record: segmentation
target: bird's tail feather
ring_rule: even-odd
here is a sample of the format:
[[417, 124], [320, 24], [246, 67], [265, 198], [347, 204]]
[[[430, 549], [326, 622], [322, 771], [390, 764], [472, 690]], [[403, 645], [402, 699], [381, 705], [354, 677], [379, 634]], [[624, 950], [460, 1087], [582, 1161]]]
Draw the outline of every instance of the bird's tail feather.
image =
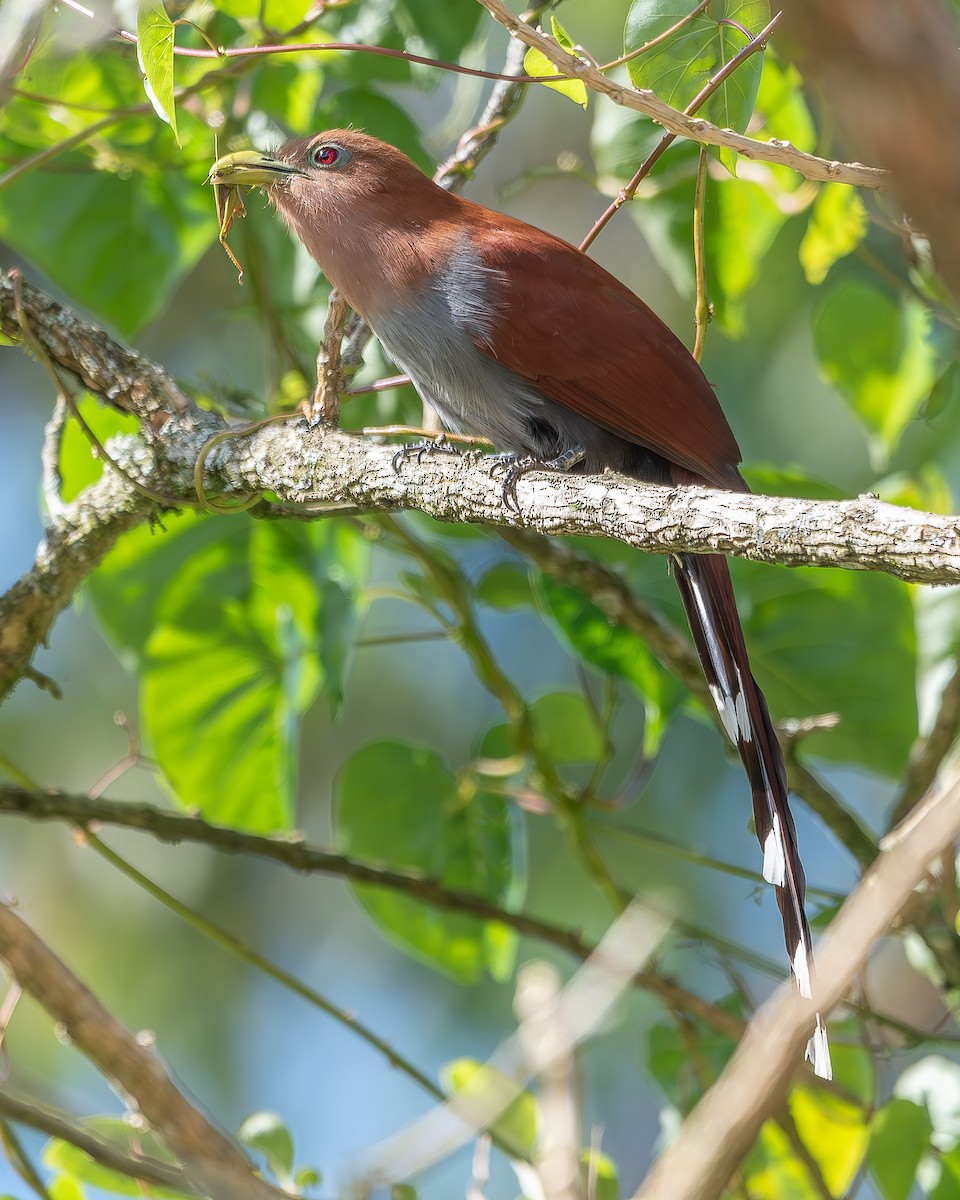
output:
[[[796, 832], [789, 806], [785, 765], [763, 694], [752, 676], [726, 560], [719, 556], [676, 556], [676, 579], [708, 685], [727, 734], [738, 750], [751, 786], [757, 836], [763, 851], [763, 877], [775, 886], [791, 965], [801, 996], [811, 998], [812, 938], [804, 907], [805, 879], [797, 844]], [[818, 1013], [815, 1031], [806, 1050], [817, 1074], [830, 1079], [831, 1065], [825, 1030]]]

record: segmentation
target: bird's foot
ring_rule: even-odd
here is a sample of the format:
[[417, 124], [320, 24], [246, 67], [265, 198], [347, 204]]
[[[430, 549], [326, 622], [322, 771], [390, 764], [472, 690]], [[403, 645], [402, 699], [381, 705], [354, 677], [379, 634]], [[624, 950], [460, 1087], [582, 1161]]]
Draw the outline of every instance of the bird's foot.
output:
[[393, 470], [399, 474], [402, 466], [408, 459], [415, 457], [418, 465], [422, 464], [424, 456], [442, 453], [460, 457], [462, 453], [459, 448], [448, 441], [443, 433], [433, 438], [426, 438], [420, 442], [403, 446], [398, 449], [393, 456], [392, 461]]
[[501, 491], [503, 502], [506, 508], [521, 513], [516, 489], [519, 479], [530, 471], [552, 471], [567, 472], [584, 461], [586, 457], [586, 451], [581, 447], [574, 447], [552, 459], [542, 460], [529, 456], [520, 456], [514, 453], [503, 453], [491, 456], [490, 471], [492, 476], [500, 471], [504, 472]]

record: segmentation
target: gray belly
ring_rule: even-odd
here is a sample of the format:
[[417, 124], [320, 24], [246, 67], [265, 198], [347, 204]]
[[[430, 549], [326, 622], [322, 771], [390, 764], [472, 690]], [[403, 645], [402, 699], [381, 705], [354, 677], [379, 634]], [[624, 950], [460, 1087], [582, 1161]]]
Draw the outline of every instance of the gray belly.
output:
[[442, 303], [421, 305], [374, 321], [372, 326], [390, 357], [409, 376], [422, 399], [436, 411], [445, 427], [454, 432], [477, 434], [489, 440], [497, 450], [548, 462], [573, 449], [586, 453], [582, 469], [592, 474], [610, 468], [650, 479], [661, 479], [663, 472], [658, 460], [646, 451], [543, 395], [534, 385], [486, 355], [454, 321]]

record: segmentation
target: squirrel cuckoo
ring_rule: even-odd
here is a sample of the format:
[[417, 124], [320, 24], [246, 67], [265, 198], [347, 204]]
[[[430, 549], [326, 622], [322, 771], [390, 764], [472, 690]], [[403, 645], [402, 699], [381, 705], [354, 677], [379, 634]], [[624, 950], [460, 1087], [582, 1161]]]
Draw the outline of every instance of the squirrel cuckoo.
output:
[[[377, 335], [391, 359], [409, 375], [417, 391], [451, 430], [482, 435], [525, 468], [578, 469], [593, 473], [610, 469], [659, 484], [704, 484], [736, 491], [748, 490], [737, 468], [742, 455], [716, 398], [697, 362], [670, 329], [633, 293], [594, 261], [557, 237], [439, 188], [395, 147], [353, 130], [335, 130], [288, 142], [276, 153], [244, 151], [219, 158], [208, 176], [216, 186], [260, 186], [327, 277]], [[763, 694], [752, 677], [726, 560], [719, 556], [675, 555], [675, 574], [700, 660], [725, 731], [737, 748], [751, 785], [756, 830], [763, 852], [763, 877], [775, 887], [793, 974], [802, 997], [811, 997], [812, 939], [804, 908], [805, 883], [788, 796], [784, 762]], [[818, 1075], [831, 1076], [827, 1036], [818, 1013], [807, 1053]]]

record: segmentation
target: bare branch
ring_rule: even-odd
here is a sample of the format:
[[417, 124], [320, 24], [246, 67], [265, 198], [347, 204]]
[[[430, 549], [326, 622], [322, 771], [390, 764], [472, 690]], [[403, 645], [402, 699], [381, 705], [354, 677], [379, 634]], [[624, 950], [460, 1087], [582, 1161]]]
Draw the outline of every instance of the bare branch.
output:
[[636, 1195], [635, 1200], [714, 1200], [722, 1194], [731, 1174], [753, 1142], [764, 1120], [780, 1106], [812, 1025], [814, 1005], [826, 1014], [842, 997], [858, 972], [863, 968], [875, 940], [883, 934], [909, 902], [918, 883], [925, 877], [929, 865], [960, 833], [960, 778], [953, 779], [948, 790], [930, 796], [918, 813], [887, 840], [877, 860], [842, 909], [818, 949], [818, 969], [813, 1002], [800, 1002], [789, 986], [782, 987], [756, 1015], [727, 1069], [686, 1121], [681, 1132], [663, 1154]]
[[286, 1195], [257, 1177], [239, 1149], [184, 1097], [171, 1080], [150, 1044], [127, 1031], [9, 907], [0, 903], [0, 955], [22, 988], [31, 994], [55, 1020], [61, 1023], [72, 1041], [122, 1093], [130, 1097], [151, 1126], [181, 1160], [188, 1179], [203, 1193], [235, 1200], [275, 1200]]
[[60, 1139], [77, 1147], [100, 1165], [142, 1182], [189, 1193], [196, 1192], [181, 1168], [156, 1159], [135, 1157], [79, 1125], [74, 1117], [15, 1095], [5, 1090], [0, 1092], [0, 1117], [28, 1126], [51, 1137]]
[[[103, 824], [142, 831], [170, 845], [188, 842], [208, 845], [225, 852], [253, 855], [280, 863], [290, 869], [305, 873], [322, 873], [403, 893], [440, 909], [466, 913], [481, 919], [497, 921], [526, 936], [557, 946], [579, 960], [586, 960], [597, 947], [574, 929], [555, 925], [528, 914], [509, 911], [474, 893], [453, 889], [417, 872], [392, 869], [310, 845], [300, 839], [257, 835], [208, 823], [199, 818], [170, 812], [145, 804], [53, 792], [35, 792], [4, 783], [0, 787], [0, 811], [40, 820], [65, 820], [83, 829]], [[710, 1004], [660, 972], [650, 969], [637, 974], [635, 985], [658, 996], [668, 1009], [686, 1011], [734, 1039], [742, 1033], [744, 1023], [724, 1010]]]
[[750, 159], [787, 166], [806, 178], [826, 182], [841, 182], [872, 189], [887, 188], [890, 179], [885, 171], [858, 163], [845, 163], [828, 160], [802, 152], [785, 141], [761, 142], [728, 129], [722, 129], [701, 118], [684, 114], [666, 104], [652, 91], [635, 89], [608, 79], [597, 67], [565, 50], [552, 38], [535, 29], [512, 12], [502, 0], [478, 0], [493, 17], [526, 45], [541, 51], [563, 76], [583, 81], [590, 89], [608, 96], [614, 103], [642, 113], [669, 131], [702, 144], [727, 147]]

